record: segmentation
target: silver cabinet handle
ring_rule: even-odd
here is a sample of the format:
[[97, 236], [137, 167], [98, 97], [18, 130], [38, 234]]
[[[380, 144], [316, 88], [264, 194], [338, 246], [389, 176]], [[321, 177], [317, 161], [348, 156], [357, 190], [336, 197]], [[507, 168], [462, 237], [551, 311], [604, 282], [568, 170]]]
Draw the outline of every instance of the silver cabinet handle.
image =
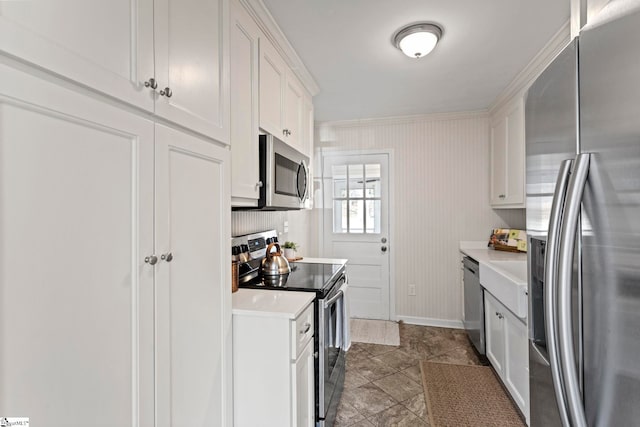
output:
[[544, 300], [544, 311], [547, 347], [552, 376], [553, 385], [556, 393], [556, 401], [563, 426], [569, 425], [567, 409], [564, 393], [564, 387], [560, 371], [560, 364], [558, 351], [556, 310], [557, 300], [557, 275], [559, 236], [570, 171], [574, 160], [570, 159], [562, 161], [558, 174], [550, 215], [548, 234], [545, 251]]
[[171, 262], [173, 260], [173, 256], [171, 252], [169, 252], [169, 253], [161, 255], [160, 259], [167, 262]]
[[573, 345], [571, 288], [572, 282], [573, 258], [577, 234], [581, 202], [589, 171], [590, 154], [578, 154], [568, 185], [563, 218], [560, 233], [560, 243], [558, 273], [558, 303], [557, 307], [558, 321], [558, 342], [561, 371], [564, 383], [569, 412], [569, 425], [576, 427], [586, 427], [586, 420], [582, 403]]
[[387, 241], [388, 240], [384, 237], [382, 238], [381, 239], [381, 243], [386, 243]]
[[504, 194], [500, 194], [498, 197], [501, 199], [504, 199], [506, 196]]
[[145, 257], [144, 262], [150, 264], [150, 265], [154, 265], [156, 264], [158, 260], [157, 256], [153, 255]]
[[144, 86], [155, 90], [158, 87], [157, 82], [154, 78], [150, 78], [149, 80], [144, 82]]
[[172, 97], [172, 90], [168, 87], [163, 88], [165, 89], [160, 90], [159, 94], [162, 96], [166, 96], [168, 98]]
[[258, 181], [256, 184], [257, 189], [258, 188], [262, 188], [263, 187], [263, 183], [262, 181]]
[[304, 330], [300, 330], [300, 335], [304, 335], [305, 334], [310, 330], [311, 324], [307, 322], [304, 323], [305, 328]]

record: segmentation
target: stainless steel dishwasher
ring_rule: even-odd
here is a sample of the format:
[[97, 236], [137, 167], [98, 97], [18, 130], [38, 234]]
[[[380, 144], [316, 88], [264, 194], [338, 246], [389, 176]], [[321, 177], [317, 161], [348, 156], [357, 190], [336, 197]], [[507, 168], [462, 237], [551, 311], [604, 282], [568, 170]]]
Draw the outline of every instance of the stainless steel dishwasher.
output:
[[480, 355], [485, 355], [484, 307], [483, 290], [480, 284], [479, 273], [479, 263], [472, 258], [464, 256], [463, 261], [464, 277], [463, 275], [464, 285], [464, 327], [472, 343]]

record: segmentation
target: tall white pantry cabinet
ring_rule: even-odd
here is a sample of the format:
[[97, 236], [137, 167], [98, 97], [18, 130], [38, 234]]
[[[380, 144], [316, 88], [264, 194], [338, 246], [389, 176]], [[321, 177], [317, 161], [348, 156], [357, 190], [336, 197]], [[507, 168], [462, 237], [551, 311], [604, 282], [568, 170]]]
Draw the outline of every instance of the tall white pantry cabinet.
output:
[[1, 2], [0, 7], [0, 416], [28, 417], [33, 425], [60, 426], [231, 426], [231, 298], [228, 244], [230, 233], [230, 184], [228, 80], [228, 0], [208, 1], [147, 0], [129, 1], [66, 0]]

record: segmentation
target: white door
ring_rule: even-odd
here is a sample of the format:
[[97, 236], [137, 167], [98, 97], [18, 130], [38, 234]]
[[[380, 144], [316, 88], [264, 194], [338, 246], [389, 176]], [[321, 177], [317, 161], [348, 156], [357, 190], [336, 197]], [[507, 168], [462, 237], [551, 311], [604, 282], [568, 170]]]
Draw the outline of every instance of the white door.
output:
[[156, 0], [154, 4], [155, 63], [158, 96], [155, 108], [158, 115], [222, 142], [229, 143], [229, 135], [228, 32], [228, 0]]
[[154, 76], [153, 59], [153, 0], [139, 0], [133, 2], [129, 0], [49, 0], [0, 1], [0, 50], [50, 71], [149, 111], [153, 111], [154, 92], [144, 86], [144, 82]]
[[324, 256], [349, 259], [348, 272], [351, 317], [389, 320], [390, 316], [390, 264], [389, 253], [391, 248], [389, 238], [389, 157], [387, 153], [355, 155], [330, 154], [324, 153], [323, 158], [323, 178], [325, 210], [324, 219]]
[[260, 44], [259, 101], [260, 108], [259, 120], [261, 128], [283, 140], [284, 113], [286, 74], [286, 65], [274, 47], [265, 36], [260, 39]]
[[0, 65], [0, 200], [0, 415], [29, 417], [32, 425], [63, 426], [153, 426], [153, 267], [143, 261], [153, 250], [153, 123], [72, 91]]
[[259, 127], [258, 104], [258, 82], [260, 30], [255, 22], [238, 0], [231, 1], [230, 39], [231, 47], [230, 51], [231, 113], [231, 173], [232, 197], [246, 199], [245, 203], [256, 206], [260, 195], [259, 172], [259, 152], [258, 139]]
[[205, 141], [161, 125], [156, 125], [156, 254], [159, 259], [156, 272], [156, 357], [157, 389], [156, 422], [158, 427], [201, 426], [225, 426], [231, 424], [231, 298], [230, 255], [228, 248], [230, 233], [230, 205], [228, 167], [229, 151]]

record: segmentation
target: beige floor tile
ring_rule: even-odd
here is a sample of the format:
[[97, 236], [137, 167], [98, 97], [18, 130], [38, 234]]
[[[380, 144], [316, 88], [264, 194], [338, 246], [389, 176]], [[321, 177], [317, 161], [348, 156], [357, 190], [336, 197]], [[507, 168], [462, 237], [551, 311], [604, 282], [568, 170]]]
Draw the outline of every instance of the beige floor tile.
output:
[[379, 427], [421, 427], [429, 425], [425, 421], [419, 418], [400, 403], [378, 414], [373, 417], [369, 417], [368, 420], [371, 421], [374, 426]]
[[415, 382], [405, 375], [399, 372], [374, 381], [374, 384], [396, 400], [396, 401], [401, 402], [423, 392], [422, 385]]
[[378, 387], [371, 383], [352, 389], [349, 389], [349, 393], [343, 393], [342, 397], [342, 401], [350, 405], [358, 411], [358, 412], [366, 417], [369, 417], [397, 404], [398, 403]]

